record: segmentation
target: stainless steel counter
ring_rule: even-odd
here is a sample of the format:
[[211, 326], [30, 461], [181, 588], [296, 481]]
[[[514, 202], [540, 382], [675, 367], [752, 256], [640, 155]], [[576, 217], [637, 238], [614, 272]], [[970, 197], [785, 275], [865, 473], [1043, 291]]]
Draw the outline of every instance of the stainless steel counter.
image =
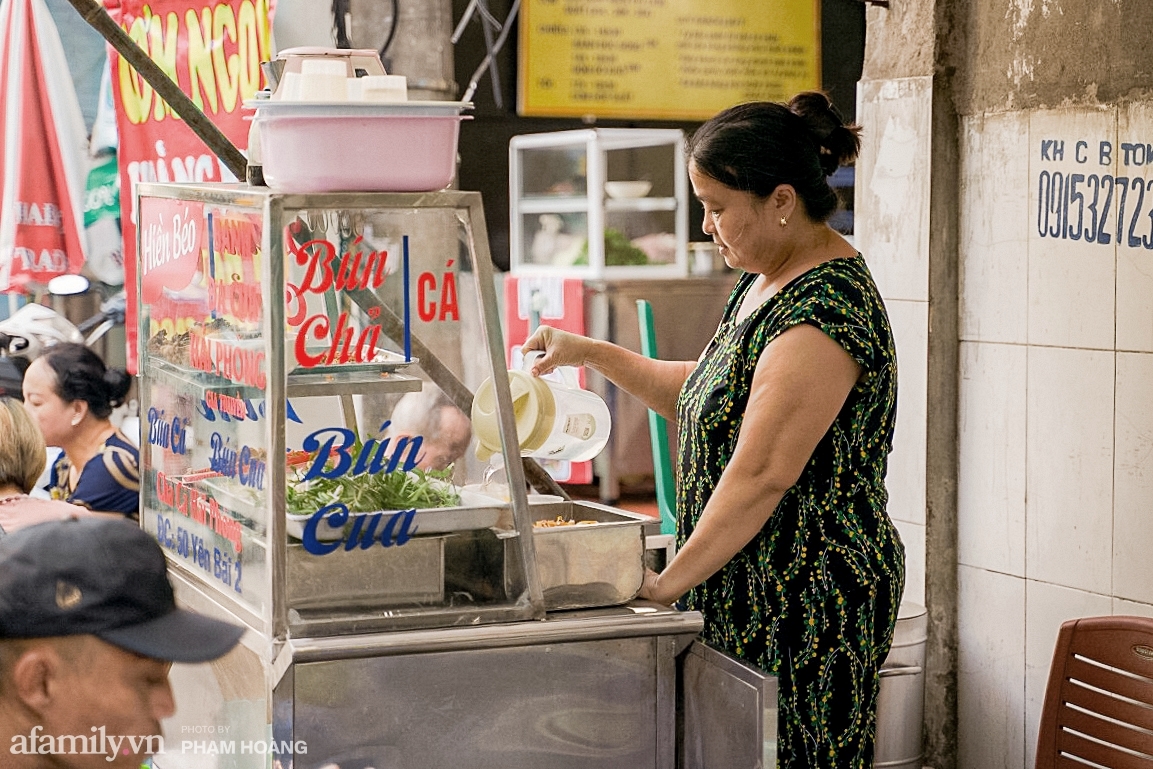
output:
[[[245, 743], [295, 747], [292, 753], [275, 756], [282, 769], [314, 769], [334, 763], [345, 769], [409, 767], [466, 767], [470, 769], [567, 768], [673, 769], [676, 762], [676, 661], [702, 629], [701, 615], [635, 600], [622, 607], [548, 613], [544, 620], [286, 640], [271, 660], [259, 634], [249, 632], [242, 645], [217, 663], [175, 666], [172, 673], [178, 714], [165, 723], [166, 751], [156, 759], [157, 769], [253, 768], [267, 766], [268, 756], [244, 751]], [[181, 604], [221, 617], [222, 608], [177, 574], [173, 581]], [[207, 733], [206, 727], [228, 726], [228, 733]]]
[[[677, 658], [702, 628], [701, 615], [630, 601], [643, 579], [645, 525], [621, 511], [573, 516], [596, 524], [537, 536], [533, 508], [525, 491], [509, 387], [480, 196], [466, 192], [290, 195], [238, 185], [139, 185], [137, 209], [153, 217], [156, 238], [182, 238], [187, 222], [207, 228], [209, 268], [169, 286], [161, 272], [146, 287], [162, 299], [183, 280], [212, 300], [189, 308], [156, 300], [141, 306], [150, 344], [142, 352], [142, 409], [154, 406], [194, 434], [187, 447], [151, 443], [142, 454], [141, 523], [166, 550], [177, 601], [194, 611], [246, 625], [241, 644], [219, 660], [197, 666], [175, 665], [171, 674], [177, 713], [164, 724], [166, 743], [155, 759], [157, 769], [277, 769], [421, 767], [584, 767], [670, 769], [675, 765]], [[290, 508], [289, 497], [299, 479], [282, 460], [290, 446], [288, 398], [313, 419], [297, 445], [340, 454], [343, 461], [323, 471], [325, 478], [351, 477], [369, 470], [356, 440], [357, 395], [395, 395], [417, 389], [416, 380], [363, 362], [383, 337], [420, 360], [424, 371], [467, 415], [472, 401], [469, 380], [421, 343], [426, 327], [443, 322], [458, 330], [458, 351], [483, 350], [487, 375], [494, 378], [511, 505], [483, 525], [474, 519], [425, 531], [393, 530], [399, 510], [380, 529], [360, 518], [345, 531], [334, 505]], [[599, 325], [623, 341], [636, 326], [633, 297], [656, 299], [659, 324], [676, 317], [674, 328], [710, 332], [714, 321], [692, 321], [692, 308], [718, 317], [724, 294], [711, 280], [606, 283], [589, 294], [605, 304]], [[209, 338], [220, 311], [257, 332], [240, 345]], [[299, 371], [318, 367], [316, 355], [290, 341], [331, 338], [323, 382]], [[261, 484], [248, 484], [219, 448], [261, 460]], [[472, 298], [455, 290], [461, 244], [473, 269]], [[704, 340], [682, 353], [681, 331], [663, 331], [666, 356], [696, 357]], [[298, 545], [288, 533], [288, 510], [309, 514], [308, 522]], [[307, 404], [339, 392], [338, 415]], [[313, 284], [314, 269], [345, 276], [329, 285]], [[399, 277], [385, 283], [389, 251], [398, 259]], [[550, 609], [611, 604], [616, 608], [559, 612]], [[168, 344], [168, 324], [189, 342]], [[411, 275], [416, 277], [415, 318], [409, 300]], [[320, 534], [320, 523], [334, 521], [339, 531]], [[204, 467], [217, 482], [200, 487]], [[219, 303], [235, 289], [244, 301]], [[461, 310], [475, 319], [456, 324]]]
[[300, 767], [319, 767], [330, 761], [343, 767], [468, 767], [472, 769], [587, 769], [591, 767], [655, 768], [675, 766], [675, 657], [693, 636], [691, 619], [680, 623], [680, 635], [657, 635], [658, 626], [673, 630], [666, 618], [638, 615], [643, 621], [631, 630], [639, 635], [620, 635], [619, 617], [599, 627], [568, 618], [517, 624], [515, 638], [490, 637], [451, 651], [424, 651], [297, 664], [281, 686], [294, 702], [291, 736], [308, 743], [310, 759]]

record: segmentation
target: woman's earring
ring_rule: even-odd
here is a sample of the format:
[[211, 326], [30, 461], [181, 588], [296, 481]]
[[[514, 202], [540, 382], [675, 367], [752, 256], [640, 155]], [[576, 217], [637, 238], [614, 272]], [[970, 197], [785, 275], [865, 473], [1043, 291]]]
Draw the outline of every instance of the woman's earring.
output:
[[786, 227], [788, 222], [786, 217], [781, 217], [780, 221], [780, 225], [782, 228]]
[[71, 421], [72, 426], [78, 426], [78, 425], [80, 421], [80, 417], [78, 416], [74, 416]]

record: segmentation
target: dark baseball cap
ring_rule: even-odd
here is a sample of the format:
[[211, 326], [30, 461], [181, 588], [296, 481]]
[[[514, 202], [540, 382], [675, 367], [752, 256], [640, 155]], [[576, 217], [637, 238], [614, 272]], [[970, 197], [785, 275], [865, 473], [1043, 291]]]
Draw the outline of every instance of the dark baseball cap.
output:
[[128, 520], [94, 517], [45, 523], [26, 528], [0, 539], [0, 639], [21, 639], [90, 634], [119, 647], [154, 659], [192, 663], [210, 661], [223, 655], [238, 643], [244, 628], [177, 608], [163, 552], [153, 537]]

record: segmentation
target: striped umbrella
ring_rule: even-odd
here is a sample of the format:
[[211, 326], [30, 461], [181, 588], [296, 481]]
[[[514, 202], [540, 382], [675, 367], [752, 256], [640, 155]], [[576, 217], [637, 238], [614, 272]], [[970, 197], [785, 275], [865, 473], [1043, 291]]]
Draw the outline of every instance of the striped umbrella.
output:
[[86, 129], [57, 29], [43, 0], [0, 0], [0, 192], [0, 292], [22, 292], [42, 286], [57, 275], [79, 272], [85, 259], [82, 199], [86, 172]]

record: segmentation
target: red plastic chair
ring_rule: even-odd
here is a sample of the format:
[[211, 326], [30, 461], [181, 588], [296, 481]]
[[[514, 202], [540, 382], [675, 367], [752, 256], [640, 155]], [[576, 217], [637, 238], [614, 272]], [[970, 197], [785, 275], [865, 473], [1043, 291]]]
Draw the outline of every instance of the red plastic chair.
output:
[[1133, 616], [1083, 618], [1063, 623], [1058, 637], [1042, 710], [1035, 769], [1083, 769], [1094, 766], [1116, 769], [1153, 769], [1153, 619]]

